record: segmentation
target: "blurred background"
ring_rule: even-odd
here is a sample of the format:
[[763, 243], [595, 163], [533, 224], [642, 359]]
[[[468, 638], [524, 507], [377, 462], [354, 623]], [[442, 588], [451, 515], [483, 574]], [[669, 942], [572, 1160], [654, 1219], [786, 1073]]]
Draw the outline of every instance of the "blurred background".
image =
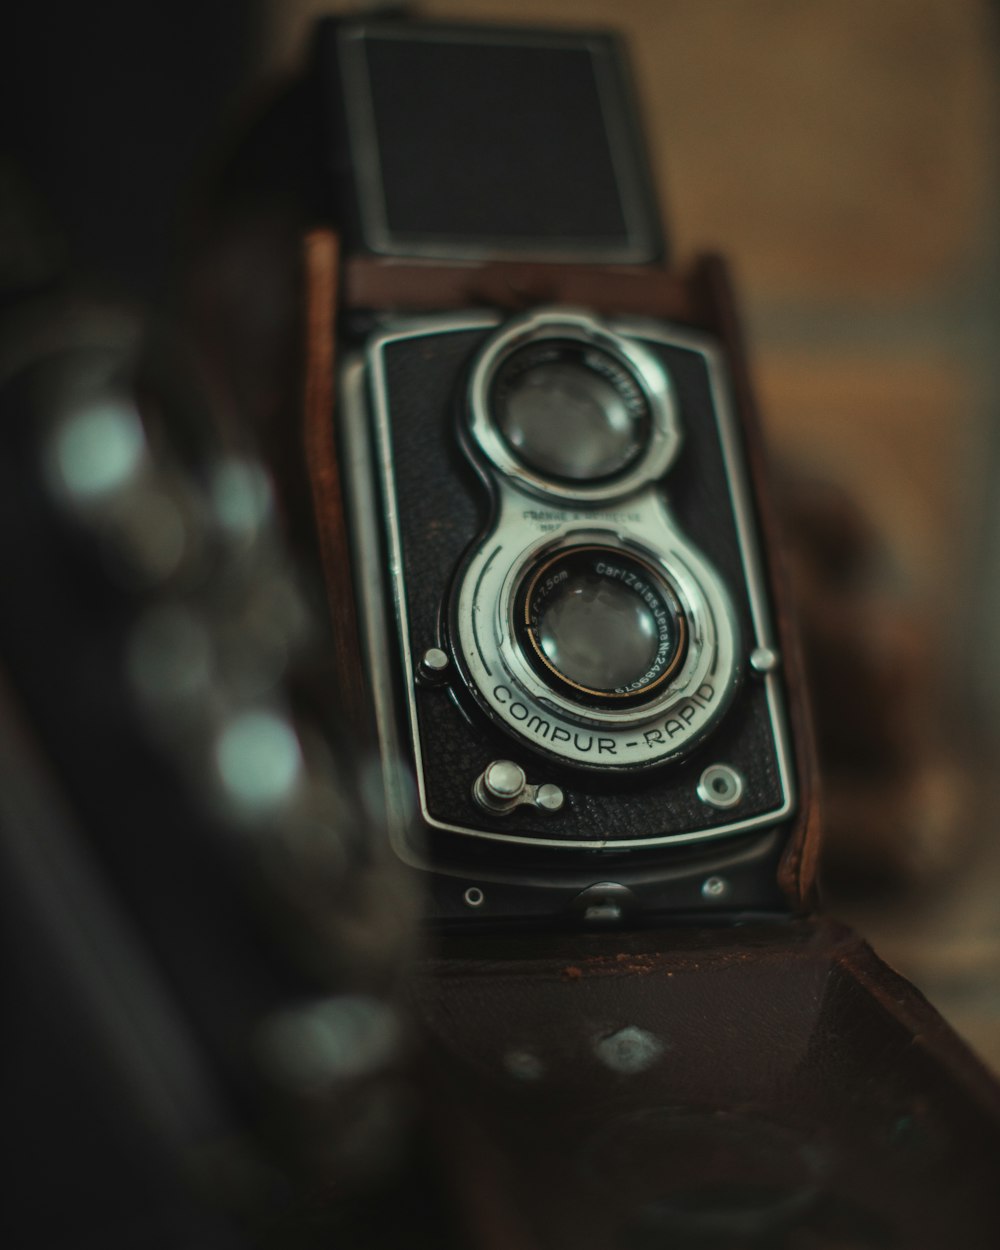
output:
[[[919, 986], [993, 1067], [1000, 1072], [1000, 785], [996, 766], [1000, 721], [1000, 499], [991, 487], [1000, 469], [1000, 240], [999, 10], [985, 0], [812, 0], [615, 0], [461, 0], [418, 6], [426, 16], [615, 26], [628, 40], [675, 255], [681, 262], [703, 249], [722, 249], [735, 264], [759, 394], [789, 533], [789, 564], [809, 640], [829, 811], [828, 904]], [[112, 0], [97, 7], [10, 5], [0, 55], [0, 88], [9, 143], [0, 164], [0, 290], [5, 305], [68, 274], [128, 298], [170, 307], [194, 203], [249, 117], [301, 63], [314, 16], [347, 7], [299, 0], [133, 5]]]

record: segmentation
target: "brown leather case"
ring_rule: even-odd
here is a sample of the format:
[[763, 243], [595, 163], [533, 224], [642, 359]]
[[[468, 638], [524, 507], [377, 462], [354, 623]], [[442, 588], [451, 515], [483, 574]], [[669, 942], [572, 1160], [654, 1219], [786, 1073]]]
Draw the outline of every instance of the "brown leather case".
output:
[[415, 980], [411, 996], [425, 1031], [428, 1081], [438, 1136], [470, 1247], [526, 1250], [705, 1247], [829, 1250], [994, 1248], [1000, 1241], [1000, 1089], [920, 993], [881, 962], [857, 936], [830, 919], [809, 919], [782, 926], [597, 936], [589, 934], [452, 942]]
[[461, 1220], [460, 1244], [492, 1250], [727, 1247], [833, 1250], [1000, 1246], [1000, 1088], [923, 997], [846, 928], [815, 913], [819, 823], [813, 746], [800, 655], [780, 566], [780, 544], [769, 506], [759, 428], [726, 267], [717, 257], [702, 257], [688, 273], [525, 264], [431, 265], [353, 258], [339, 274], [336, 238], [321, 230], [306, 239], [309, 327], [304, 441], [340, 663], [360, 666], [332, 424], [334, 291], [347, 307], [417, 311], [483, 305], [517, 310], [541, 302], [585, 304], [599, 311], [648, 314], [711, 331], [724, 344], [745, 432], [785, 667], [801, 800], [778, 880], [797, 919], [782, 925], [604, 934], [539, 934], [447, 939], [411, 979], [411, 1001], [423, 1035], [422, 1079], [441, 1168]]

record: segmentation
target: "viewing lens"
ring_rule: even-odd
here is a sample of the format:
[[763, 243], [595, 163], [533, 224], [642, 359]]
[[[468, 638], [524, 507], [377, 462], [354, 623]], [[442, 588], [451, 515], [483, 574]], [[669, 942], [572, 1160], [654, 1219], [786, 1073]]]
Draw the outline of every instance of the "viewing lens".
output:
[[515, 454], [530, 468], [546, 476], [569, 481], [598, 481], [618, 474], [636, 460], [646, 446], [650, 430], [649, 402], [630, 370], [610, 353], [573, 341], [549, 340], [529, 345], [511, 354], [499, 368], [493, 387], [492, 399], [499, 429]]
[[599, 705], [607, 701], [639, 702], [657, 692], [682, 659], [686, 634], [684, 613], [665, 577], [642, 560], [610, 547], [573, 548], [549, 561], [529, 578], [521, 599], [520, 616], [529, 646], [524, 650], [538, 672], [579, 701]]

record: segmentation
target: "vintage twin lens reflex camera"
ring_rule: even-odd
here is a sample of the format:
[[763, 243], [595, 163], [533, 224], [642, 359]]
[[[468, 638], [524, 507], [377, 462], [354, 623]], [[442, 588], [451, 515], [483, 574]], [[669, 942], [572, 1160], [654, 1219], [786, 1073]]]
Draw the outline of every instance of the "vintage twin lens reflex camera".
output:
[[[774, 875], [796, 799], [781, 670], [743, 442], [723, 352], [710, 335], [653, 318], [541, 300], [514, 312], [490, 308], [380, 314], [377, 329], [351, 353], [341, 376], [341, 460], [347, 481], [368, 681], [377, 719], [391, 834], [400, 857], [428, 873], [431, 915], [446, 921], [578, 919], [596, 923], [659, 914], [702, 916], [782, 910]], [[356, 87], [361, 69], [374, 75], [378, 57], [357, 64], [359, 37], [340, 35], [343, 79]], [[362, 30], [361, 49], [392, 39], [419, 47], [422, 36], [386, 26]], [[359, 193], [363, 223], [370, 168]], [[368, 128], [386, 144], [387, 122]], [[379, 99], [377, 82], [366, 94], [366, 109]], [[603, 39], [591, 58], [618, 47]]]

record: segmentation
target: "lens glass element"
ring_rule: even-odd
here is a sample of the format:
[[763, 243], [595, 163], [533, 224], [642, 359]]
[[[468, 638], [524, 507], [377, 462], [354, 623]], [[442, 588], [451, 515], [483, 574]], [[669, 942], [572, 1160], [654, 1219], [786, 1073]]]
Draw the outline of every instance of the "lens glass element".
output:
[[611, 547], [579, 547], [556, 556], [526, 578], [518, 603], [520, 625], [528, 645], [523, 649], [533, 667], [555, 687], [590, 706], [639, 702], [656, 694], [682, 661], [686, 634], [685, 617], [673, 589], [661, 572], [637, 557]]
[[610, 352], [572, 340], [543, 340], [514, 351], [499, 367], [492, 389], [492, 403], [499, 430], [517, 457], [530, 469], [558, 480], [595, 482], [615, 476], [634, 462], [645, 448], [650, 434], [649, 401], [630, 370]]

